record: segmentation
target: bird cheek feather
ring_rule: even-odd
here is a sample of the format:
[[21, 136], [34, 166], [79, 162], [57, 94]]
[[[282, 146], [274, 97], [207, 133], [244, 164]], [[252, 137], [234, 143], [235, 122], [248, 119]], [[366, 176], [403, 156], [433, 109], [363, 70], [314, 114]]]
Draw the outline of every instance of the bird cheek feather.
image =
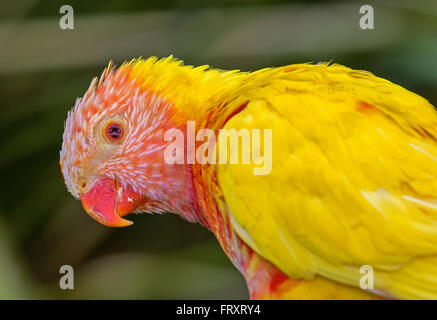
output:
[[86, 212], [95, 220], [104, 225], [112, 227], [122, 227], [131, 225], [133, 222], [120, 217], [132, 212], [139, 204], [140, 206], [142, 200], [141, 196], [134, 191], [129, 187], [123, 188], [122, 186], [118, 186], [115, 180], [108, 178], [100, 178], [95, 180], [90, 190], [80, 196], [82, 204]]

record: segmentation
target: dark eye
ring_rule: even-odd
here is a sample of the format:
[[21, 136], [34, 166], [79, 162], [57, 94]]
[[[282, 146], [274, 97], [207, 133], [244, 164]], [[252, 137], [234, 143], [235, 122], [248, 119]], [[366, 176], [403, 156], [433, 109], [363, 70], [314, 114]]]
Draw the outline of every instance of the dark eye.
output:
[[106, 135], [108, 139], [112, 142], [116, 142], [120, 141], [123, 136], [123, 127], [119, 124], [115, 122], [110, 122], [106, 127]]

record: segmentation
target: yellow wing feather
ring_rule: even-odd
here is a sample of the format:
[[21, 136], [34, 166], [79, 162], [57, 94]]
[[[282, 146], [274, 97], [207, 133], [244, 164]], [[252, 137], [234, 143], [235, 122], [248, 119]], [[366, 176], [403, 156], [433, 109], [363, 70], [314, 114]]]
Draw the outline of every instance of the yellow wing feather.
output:
[[259, 71], [254, 77], [269, 78], [269, 85], [246, 91], [249, 106], [226, 124], [226, 128], [273, 129], [272, 170], [269, 175], [253, 175], [254, 165], [218, 165], [218, 180], [225, 196], [236, 232], [256, 251], [290, 276], [309, 279], [318, 274], [330, 279], [359, 287], [361, 265], [371, 265], [375, 271], [375, 289], [387, 295], [402, 298], [437, 298], [437, 112], [426, 100], [390, 82], [363, 71], [355, 71], [339, 65], [294, 65], [283, 68]]

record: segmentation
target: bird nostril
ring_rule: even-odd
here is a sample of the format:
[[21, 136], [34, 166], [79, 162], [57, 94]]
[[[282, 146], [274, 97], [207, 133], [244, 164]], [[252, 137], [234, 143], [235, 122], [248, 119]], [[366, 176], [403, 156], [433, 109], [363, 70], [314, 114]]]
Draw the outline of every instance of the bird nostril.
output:
[[86, 186], [87, 185], [86, 182], [82, 182], [81, 187], [82, 188], [84, 189]]

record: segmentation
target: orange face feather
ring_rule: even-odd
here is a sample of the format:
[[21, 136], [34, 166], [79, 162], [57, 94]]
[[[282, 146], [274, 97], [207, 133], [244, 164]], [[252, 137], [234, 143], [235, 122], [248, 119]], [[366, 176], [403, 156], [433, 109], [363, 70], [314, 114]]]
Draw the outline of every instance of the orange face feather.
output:
[[180, 212], [189, 220], [196, 220], [192, 212], [186, 208], [185, 201], [181, 196], [191, 197], [191, 186], [185, 184], [189, 179], [189, 172], [185, 165], [170, 165], [165, 162], [163, 154], [166, 144], [163, 138], [164, 133], [167, 129], [177, 127], [174, 118], [176, 113], [169, 102], [158, 94], [146, 89], [139, 83], [130, 77], [131, 68], [127, 65], [115, 70], [109, 65], [98, 82], [95, 78], [83, 98], [77, 100], [74, 108], [69, 113], [65, 126], [62, 149], [60, 155], [60, 162], [64, 178], [68, 189], [76, 198], [80, 198], [86, 211], [96, 220], [103, 224], [116, 227], [130, 225], [131, 222], [120, 217], [131, 212], [164, 212], [169, 211]]

